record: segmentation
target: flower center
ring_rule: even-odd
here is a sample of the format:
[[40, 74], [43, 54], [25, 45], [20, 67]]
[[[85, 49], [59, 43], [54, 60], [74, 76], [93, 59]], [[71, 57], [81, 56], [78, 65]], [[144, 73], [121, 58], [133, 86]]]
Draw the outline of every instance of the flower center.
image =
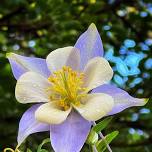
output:
[[54, 102], [63, 109], [65, 110], [69, 109], [71, 105], [79, 106], [81, 102], [80, 102], [82, 98], [86, 96], [87, 94], [87, 88], [85, 88], [83, 87], [84, 81], [83, 82], [84, 77], [84, 73], [80, 73], [76, 71], [73, 71], [70, 67], [64, 66], [61, 70], [55, 71], [48, 79], [51, 83], [51, 87], [48, 89], [51, 91], [50, 100]]

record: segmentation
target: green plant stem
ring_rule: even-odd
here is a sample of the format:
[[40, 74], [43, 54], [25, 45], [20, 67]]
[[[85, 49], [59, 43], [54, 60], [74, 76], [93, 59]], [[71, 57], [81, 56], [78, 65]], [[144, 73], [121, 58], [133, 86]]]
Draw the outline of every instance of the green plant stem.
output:
[[[103, 132], [99, 132], [99, 135], [101, 139], [105, 142], [106, 146], [109, 151], [110, 152], [112, 152], [112, 150], [108, 143], [107, 142], [103, 134], [101, 133]], [[96, 122], [93, 122], [93, 125], [96, 126]]]

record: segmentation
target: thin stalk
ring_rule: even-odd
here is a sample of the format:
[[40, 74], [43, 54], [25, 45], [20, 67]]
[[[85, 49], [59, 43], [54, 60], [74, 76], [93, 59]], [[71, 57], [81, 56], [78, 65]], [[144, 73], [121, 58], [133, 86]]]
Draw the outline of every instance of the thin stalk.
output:
[[[103, 132], [99, 132], [99, 135], [102, 140], [103, 138], [104, 143], [105, 141], [106, 146], [109, 151], [110, 152], [112, 152], [112, 150], [108, 143], [107, 142], [103, 134], [101, 133]], [[96, 126], [96, 122], [93, 122], [93, 126]]]

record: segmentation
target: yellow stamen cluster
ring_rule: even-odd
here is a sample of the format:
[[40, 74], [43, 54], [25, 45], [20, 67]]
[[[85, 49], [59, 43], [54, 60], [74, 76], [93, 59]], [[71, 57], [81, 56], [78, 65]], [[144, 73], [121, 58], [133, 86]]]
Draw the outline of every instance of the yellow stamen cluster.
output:
[[47, 79], [51, 82], [51, 86], [49, 89], [51, 92], [50, 101], [53, 101], [57, 103], [62, 109], [66, 110], [70, 108], [70, 105], [74, 105], [76, 106], [80, 105], [80, 102], [83, 97], [86, 96], [87, 92], [87, 89], [83, 87], [84, 74], [83, 73], [79, 73], [75, 71], [73, 71], [70, 67], [64, 66], [62, 69], [55, 72]]

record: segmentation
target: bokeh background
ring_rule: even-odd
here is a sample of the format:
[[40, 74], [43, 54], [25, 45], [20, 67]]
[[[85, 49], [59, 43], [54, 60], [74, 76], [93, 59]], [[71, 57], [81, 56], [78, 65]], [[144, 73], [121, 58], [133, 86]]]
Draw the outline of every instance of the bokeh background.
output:
[[[28, 56], [44, 57], [45, 58], [48, 53], [57, 48], [75, 44], [76, 41], [80, 34], [85, 31], [92, 22], [96, 24], [102, 39], [105, 52], [104, 56], [108, 59], [115, 73], [113, 78], [112, 83], [127, 91], [134, 97], [147, 98], [152, 98], [152, 0], [109, 0], [105, 1], [99, 0], [45, 0], [1, 0], [0, 5], [0, 152], [5, 147], [15, 147], [19, 120], [23, 113], [30, 105], [24, 105], [17, 102], [14, 95], [14, 90], [16, 81], [13, 77], [8, 61], [5, 56], [7, 52], [12, 52]], [[104, 132], [105, 135], [113, 130], [119, 130], [120, 132], [119, 136], [110, 144], [114, 152], [134, 152], [138, 151], [143, 152], [152, 152], [152, 104], [150, 99], [148, 104], [144, 107], [132, 108], [125, 111], [115, 116], [109, 126]], [[49, 137], [49, 133], [38, 133], [30, 136], [23, 145], [30, 148], [35, 152], [37, 145], [41, 143], [42, 139]], [[88, 152], [86, 144], [81, 152]]]

